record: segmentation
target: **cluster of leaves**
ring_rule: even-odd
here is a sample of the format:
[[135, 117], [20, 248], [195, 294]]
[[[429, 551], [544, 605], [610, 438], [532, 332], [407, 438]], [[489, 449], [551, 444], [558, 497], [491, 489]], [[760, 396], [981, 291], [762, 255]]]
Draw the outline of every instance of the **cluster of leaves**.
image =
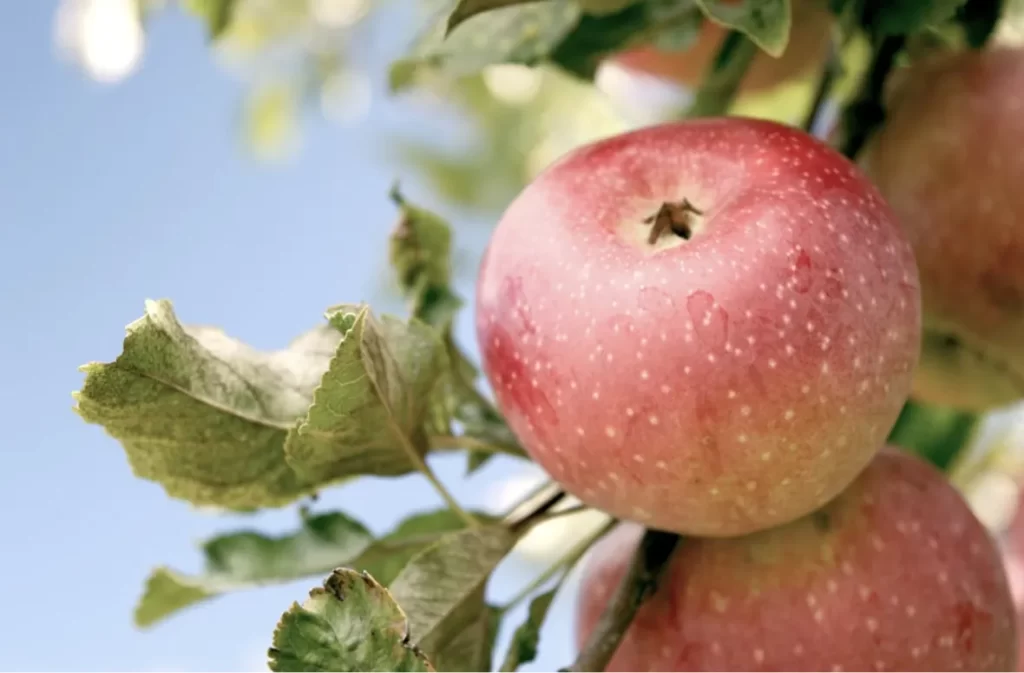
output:
[[[128, 326], [122, 353], [113, 363], [85, 365], [85, 386], [75, 395], [77, 412], [88, 422], [99, 424], [123, 445], [135, 475], [161, 484], [169, 495], [195, 504], [242, 511], [290, 504], [331, 484], [366, 476], [397, 476], [419, 471], [432, 481], [449, 504], [445, 509], [412, 514], [384, 536], [374, 536], [364, 524], [341, 512], [310, 514], [303, 509], [301, 530], [276, 538], [249, 529], [219, 536], [203, 544], [205, 571], [192, 577], [162, 566], [151, 574], [136, 610], [135, 623], [148, 627], [180, 610], [229, 592], [328, 574], [324, 587], [285, 614], [275, 634], [270, 665], [278, 670], [489, 670], [498, 621], [504, 611], [485, 603], [485, 584], [492, 571], [545, 512], [505, 519], [463, 510], [434, 476], [425, 458], [432, 451], [467, 450], [470, 472], [495, 454], [524, 455], [498, 412], [476, 388], [477, 372], [451, 338], [451, 323], [463, 301], [450, 286], [450, 228], [436, 215], [407, 203], [396, 190], [392, 195], [402, 213], [391, 237], [390, 259], [410, 305], [411, 318], [377, 317], [364, 305], [344, 305], [328, 309], [325, 324], [306, 333], [281, 352], [260, 353], [214, 329], [180, 324], [169, 301], [147, 301], [145, 316]], [[513, 642], [510, 661], [529, 659], [537, 633], [529, 623]], [[541, 617], [551, 596], [532, 610], [531, 621]]]
[[[179, 610], [236, 590], [306, 577], [327, 577], [302, 605], [294, 604], [283, 616], [273, 637], [269, 666], [275, 670], [490, 670], [497, 627], [510, 607], [489, 604], [485, 588], [494, 569], [533, 526], [547, 519], [558, 494], [543, 496], [502, 518], [464, 510], [434, 475], [427, 458], [434, 451], [465, 451], [470, 472], [498, 453], [524, 458], [523, 450], [479, 385], [481, 376], [452, 337], [452, 321], [464, 303], [451, 282], [451, 230], [442, 219], [405, 201], [397, 190], [391, 195], [401, 214], [390, 241], [390, 261], [409, 306], [408, 319], [375, 315], [367, 305], [341, 305], [328, 309], [323, 323], [278, 352], [259, 352], [215, 329], [181, 324], [168, 301], [147, 302], [144, 316], [129, 326], [121, 354], [114, 362], [89, 364], [76, 409], [85, 421], [100, 425], [124, 447], [135, 475], [161, 484], [170, 496], [196, 504], [240, 511], [288, 505], [338, 483], [367, 476], [392, 477], [418, 472], [431, 482], [447, 503], [444, 509], [413, 514], [380, 537], [347, 513], [303, 513], [299, 531], [275, 538], [250, 530], [227, 533], [204, 544], [205, 571], [193, 577], [162, 567], [151, 575], [135, 614], [138, 625], [151, 625]], [[685, 49], [705, 21], [720, 23], [775, 56], [785, 49], [791, 28], [789, 0], [624, 0], [609, 5], [571, 0], [460, 0], [441, 9], [389, 75], [395, 91], [439, 82], [477, 81], [485, 69], [501, 64], [551, 68], [588, 86], [601, 60], [620, 49], [653, 40]], [[844, 32], [864, 38], [877, 54], [938, 37], [976, 44], [993, 30], [1001, 4], [987, 0], [832, 0]], [[973, 421], [952, 417], [939, 433], [931, 417], [909, 410], [896, 429], [939, 462], [951, 460]], [[512, 671], [535, 656], [539, 631], [556, 589], [541, 593], [536, 588], [526, 622], [516, 632], [501, 669]], [[208, 22], [213, 39], [231, 34], [241, 0], [192, 0], [189, 5]], [[879, 91], [869, 69], [864, 86], [854, 91], [853, 126], [862, 133], [868, 105], [879, 106]], [[552, 570], [565, 573], [583, 553], [586, 546], [568, 551]]]

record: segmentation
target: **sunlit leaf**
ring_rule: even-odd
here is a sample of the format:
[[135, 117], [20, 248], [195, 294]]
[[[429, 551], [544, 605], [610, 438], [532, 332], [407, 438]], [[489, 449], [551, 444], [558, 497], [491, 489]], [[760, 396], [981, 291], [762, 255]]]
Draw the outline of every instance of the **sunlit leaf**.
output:
[[99, 424], [123, 445], [136, 476], [160, 483], [170, 495], [196, 504], [242, 509], [285, 504], [313, 490], [314, 483], [297, 475], [285, 459], [284, 443], [289, 427], [304, 413], [342, 335], [331, 326], [319, 328], [283, 351], [261, 353], [213, 328], [180, 325], [169, 301], [148, 301], [145, 316], [128, 326], [121, 355], [113, 363], [85, 365], [86, 378], [82, 390], [75, 394], [77, 412], [88, 422]]
[[440, 339], [430, 327], [416, 320], [406, 323], [387, 316], [377, 320], [366, 306], [344, 306], [334, 309], [328, 320], [345, 335], [315, 393], [312, 406], [289, 435], [285, 449], [289, 464], [309, 479], [322, 482], [346, 476], [367, 474], [394, 476], [414, 471], [428, 447], [423, 429], [430, 395], [446, 367], [446, 356]]

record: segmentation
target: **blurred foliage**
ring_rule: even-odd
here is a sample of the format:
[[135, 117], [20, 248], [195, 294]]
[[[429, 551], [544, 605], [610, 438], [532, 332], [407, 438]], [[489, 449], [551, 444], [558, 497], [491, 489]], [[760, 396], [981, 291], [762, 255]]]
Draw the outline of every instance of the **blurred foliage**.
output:
[[[685, 49], [693, 43], [706, 17], [740, 28], [776, 50], [789, 32], [766, 34], [784, 24], [763, 19], [789, 6], [782, 0], [733, 6], [707, 0], [554, 0], [527, 3], [517, 0], [414, 0], [412, 7], [367, 0], [179, 0], [176, 4], [203, 23], [217, 59], [250, 83], [239, 122], [244, 141], [257, 157], [269, 160], [290, 156], [301, 146], [302, 114], [309, 107], [341, 123], [359, 122], [368, 112], [373, 88], [389, 83], [401, 90], [391, 103], [455, 126], [454, 132], [390, 138], [387, 146], [392, 158], [416, 172], [448, 203], [493, 213], [503, 207], [524, 184], [557, 157], [578, 145], [639, 126], [678, 116], [693, 92], [604, 63], [608, 54], [644, 41], [664, 48]], [[975, 44], [993, 29], [1000, 40], [1024, 40], [1020, 22], [1023, 0], [944, 0], [928, 3], [869, 0], [827, 0], [837, 15], [836, 37], [840, 42], [841, 70], [831, 96], [833, 106], [847, 101], [871, 53], [866, 33], [848, 28], [858, 22], [882, 33], [913, 28], [924, 41], [965, 39]], [[740, 97], [730, 112], [799, 124], [814, 93], [819, 73], [811, 73], [767, 91]], [[408, 32], [405, 53], [392, 53], [366, 38], [380, 18], [391, 34]], [[145, 23], [176, 3], [165, 0], [135, 0]], [[367, 60], [394, 64], [385, 72], [364, 72]], [[407, 25], [386, 13], [392, 8], [413, 19]], [[998, 26], [991, 21], [1004, 3], [1007, 18]], [[368, 50], [373, 58], [353, 58], [354, 53]], [[415, 25], [427, 26], [417, 36]]]

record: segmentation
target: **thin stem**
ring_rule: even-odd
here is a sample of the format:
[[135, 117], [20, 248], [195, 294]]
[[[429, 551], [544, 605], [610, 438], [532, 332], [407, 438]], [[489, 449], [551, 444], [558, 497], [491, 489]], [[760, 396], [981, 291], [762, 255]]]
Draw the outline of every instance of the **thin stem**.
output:
[[827, 46], [827, 52], [824, 66], [818, 80], [814, 98], [802, 125], [803, 129], [809, 133], [813, 133], [815, 127], [820, 119], [823, 107], [827, 101], [833, 86], [841, 70], [841, 65], [834, 42], [830, 40]]
[[648, 529], [639, 544], [625, 576], [569, 671], [604, 671], [612, 658], [640, 606], [653, 594], [680, 540], [679, 535]]
[[514, 505], [506, 511], [503, 517], [506, 522], [513, 520], [516, 513], [528, 508], [530, 503], [536, 502], [546, 498], [555, 493], [561, 492], [560, 486], [551, 480], [547, 480], [542, 482]]
[[550, 484], [545, 487], [551, 493], [523, 515], [515, 516], [515, 510], [506, 519], [506, 525], [515, 533], [525, 533], [537, 523], [566, 496], [565, 492], [554, 484]]
[[895, 65], [896, 57], [905, 45], [905, 36], [898, 35], [882, 38], [876, 45], [870, 67], [862, 82], [861, 88], [854, 100], [848, 105], [843, 115], [844, 139], [841, 145], [841, 152], [850, 159], [855, 159], [872, 135], [883, 122], [885, 118], [883, 99], [884, 88], [889, 74]]
[[730, 31], [724, 39], [714, 60], [708, 69], [690, 107], [685, 114], [686, 118], [717, 116], [725, 114], [731, 106], [741, 82], [758, 50], [757, 46], [743, 34], [737, 31]]
[[468, 527], [475, 528], [481, 526], [478, 520], [461, 507], [461, 506], [443, 484], [425, 461], [417, 455], [418, 468], [426, 477], [451, 510], [465, 522]]
[[560, 572], [568, 573], [595, 542], [606, 534], [618, 521], [612, 520], [600, 529], [579, 543], [516, 594], [500, 608], [501, 612], [505, 613], [511, 610], [524, 601], [556, 575]]
[[565, 516], [568, 516], [586, 511], [593, 508], [581, 504], [555, 511], [550, 511], [542, 516], [535, 520], [531, 527], [543, 524]]

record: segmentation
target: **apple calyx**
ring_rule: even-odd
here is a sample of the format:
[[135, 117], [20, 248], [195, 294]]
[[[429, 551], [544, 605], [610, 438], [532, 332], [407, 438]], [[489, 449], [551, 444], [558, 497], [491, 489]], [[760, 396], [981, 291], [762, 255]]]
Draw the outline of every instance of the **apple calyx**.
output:
[[652, 225], [648, 236], [647, 243], [653, 245], [666, 233], [671, 233], [685, 240], [689, 240], [694, 232], [692, 215], [703, 215], [703, 211], [694, 206], [688, 199], [684, 198], [681, 202], [664, 202], [655, 214], [644, 219], [644, 223]]

